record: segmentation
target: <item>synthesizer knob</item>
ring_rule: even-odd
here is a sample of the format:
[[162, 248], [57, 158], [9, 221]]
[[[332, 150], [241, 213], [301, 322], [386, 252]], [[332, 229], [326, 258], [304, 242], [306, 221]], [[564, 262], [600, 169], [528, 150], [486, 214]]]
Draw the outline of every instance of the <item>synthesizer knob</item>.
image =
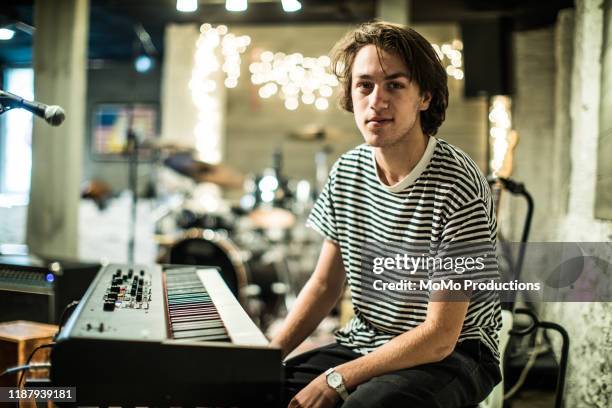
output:
[[104, 323], [100, 323], [99, 328], [98, 326], [98, 331], [102, 333], [103, 331], [104, 333], [105, 328]]

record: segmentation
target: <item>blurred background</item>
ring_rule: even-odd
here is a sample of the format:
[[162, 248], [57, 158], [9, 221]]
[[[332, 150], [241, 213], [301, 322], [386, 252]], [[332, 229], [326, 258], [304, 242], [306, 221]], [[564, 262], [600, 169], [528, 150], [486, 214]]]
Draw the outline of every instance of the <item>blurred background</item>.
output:
[[[446, 118], [437, 136], [465, 150], [500, 190], [514, 190], [497, 197], [501, 241], [573, 241], [610, 242], [612, 236], [612, 0], [412, 0], [277, 0], [3, 0], [0, 6], [0, 89], [25, 98], [63, 107], [67, 119], [57, 128], [21, 109], [11, 109], [0, 116], [0, 259], [4, 265], [47, 265], [52, 259], [78, 263], [77, 269], [109, 262], [219, 264], [227, 281], [258, 325], [269, 334], [285, 314], [315, 265], [322, 238], [303, 224], [332, 164], [344, 152], [363, 142], [351, 114], [338, 109], [339, 83], [330, 70], [329, 50], [342, 35], [359, 23], [379, 19], [410, 25], [433, 44], [447, 70], [450, 99]], [[556, 391], [569, 407], [611, 407], [612, 308], [609, 303], [549, 303], [529, 305], [540, 318], [563, 326], [572, 340], [564, 390], [556, 390], [561, 344], [555, 335], [518, 340], [511, 351], [506, 388], [519, 384], [506, 401], [517, 406], [552, 406]], [[317, 333], [325, 339], [351, 312], [348, 298]], [[0, 319], [30, 318], [11, 302]], [[16, 277], [8, 272], [0, 275], [2, 294]], [[55, 312], [42, 312], [39, 321], [54, 322]], [[500, 182], [506, 178], [520, 185]], [[24, 309], [34, 307], [26, 299]]]

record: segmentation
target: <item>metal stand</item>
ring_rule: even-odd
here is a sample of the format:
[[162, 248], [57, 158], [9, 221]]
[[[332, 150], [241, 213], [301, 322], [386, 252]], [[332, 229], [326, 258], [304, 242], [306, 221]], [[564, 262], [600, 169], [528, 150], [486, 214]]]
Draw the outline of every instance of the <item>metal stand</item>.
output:
[[520, 314], [529, 316], [531, 320], [531, 325], [526, 328], [518, 330], [514, 329], [510, 331], [510, 335], [524, 336], [530, 334], [539, 328], [555, 330], [562, 336], [562, 345], [561, 356], [559, 364], [559, 370], [555, 393], [555, 401], [554, 408], [562, 408], [563, 392], [565, 383], [569, 351], [569, 336], [566, 330], [558, 324], [552, 322], [540, 321], [532, 311], [528, 309], [521, 308], [514, 311], [515, 314]]
[[128, 156], [129, 158], [128, 185], [132, 195], [130, 215], [128, 249], [128, 263], [134, 263], [135, 243], [135, 232], [137, 217], [137, 209], [138, 193], [137, 189], [138, 179], [138, 143], [136, 135], [132, 128], [132, 114], [130, 110], [129, 117], [129, 123], [130, 125], [127, 134], [127, 142], [124, 154]]
[[[525, 255], [526, 245], [528, 241], [534, 210], [534, 202], [532, 196], [526, 189], [523, 183], [507, 178], [496, 177], [498, 178], [489, 178], [489, 183], [492, 184], [499, 181], [502, 185], [504, 189], [514, 195], [520, 195], [526, 200], [527, 208], [521, 238], [519, 250], [516, 260], [513, 260], [512, 254], [507, 245], [500, 241], [503, 253], [510, 265], [513, 279], [519, 279], [521, 275]], [[513, 311], [515, 300], [513, 297], [512, 301], [502, 303], [502, 309]]]
[[525, 188], [524, 184], [508, 178], [498, 178], [506, 190], [507, 190], [514, 195], [520, 195], [525, 198], [527, 205], [527, 212], [524, 223], [521, 239], [521, 245], [515, 266], [517, 275], [516, 274], [517, 279], [521, 275], [525, 249], [525, 244], [528, 240], [534, 209], [534, 202], [532, 197], [528, 191]]
[[[527, 315], [531, 320], [531, 324], [527, 327], [523, 329], [514, 329], [509, 331], [510, 335], [523, 336], [529, 335], [539, 328], [555, 330], [562, 336], [562, 347], [555, 393], [555, 408], [561, 408], [565, 383], [569, 351], [569, 336], [567, 332], [563, 327], [556, 323], [545, 321], [540, 321], [532, 310], [524, 308], [515, 309], [513, 313], [517, 315]], [[521, 238], [521, 244], [514, 267], [515, 278], [519, 278], [521, 274], [524, 260], [526, 245], [529, 236], [534, 210], [534, 202], [532, 196], [526, 189], [524, 184], [507, 178], [498, 178], [505, 189], [514, 195], [520, 195], [526, 200], [527, 208]], [[514, 300], [510, 309], [511, 311], [514, 306]]]

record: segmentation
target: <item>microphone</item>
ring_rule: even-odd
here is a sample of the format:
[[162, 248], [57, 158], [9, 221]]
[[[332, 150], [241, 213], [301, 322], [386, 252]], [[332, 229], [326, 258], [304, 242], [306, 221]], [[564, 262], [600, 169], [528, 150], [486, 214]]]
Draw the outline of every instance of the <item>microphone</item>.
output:
[[26, 110], [43, 119], [52, 126], [59, 126], [65, 119], [65, 111], [60, 106], [54, 105], [49, 106], [35, 101], [29, 101], [11, 93], [0, 90], [0, 113], [7, 109], [14, 108], [21, 108]]

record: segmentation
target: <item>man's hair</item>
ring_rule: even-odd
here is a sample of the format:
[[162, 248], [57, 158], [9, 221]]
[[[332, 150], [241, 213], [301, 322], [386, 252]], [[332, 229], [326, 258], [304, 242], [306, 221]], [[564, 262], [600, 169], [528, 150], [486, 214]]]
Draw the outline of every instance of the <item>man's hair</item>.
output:
[[342, 86], [342, 92], [340, 106], [349, 112], [353, 112], [353, 108], [351, 96], [351, 80], [353, 64], [356, 56], [360, 49], [367, 45], [375, 45], [381, 60], [380, 50], [396, 55], [403, 60], [407, 67], [410, 80], [415, 82], [419, 87], [421, 94], [429, 93], [431, 97], [429, 108], [425, 111], [420, 111], [421, 126], [424, 133], [428, 135], [435, 135], [439, 127], [445, 119], [445, 112], [448, 105], [448, 98], [447, 75], [438, 55], [429, 42], [413, 29], [403, 26], [386, 22], [376, 22], [363, 23], [356, 29], [346, 34], [344, 38], [337, 43], [332, 52], [332, 70], [339, 79]]

